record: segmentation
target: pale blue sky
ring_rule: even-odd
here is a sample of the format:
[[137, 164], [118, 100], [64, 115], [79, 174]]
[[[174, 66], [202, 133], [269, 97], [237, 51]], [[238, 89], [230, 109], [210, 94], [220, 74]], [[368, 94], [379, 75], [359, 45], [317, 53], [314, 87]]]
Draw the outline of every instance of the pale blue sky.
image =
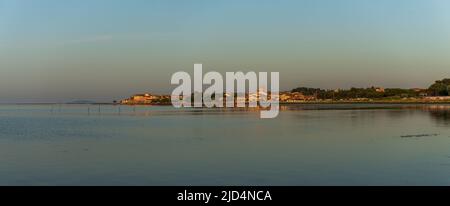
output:
[[426, 87], [435, 80], [450, 76], [450, 0], [328, 0], [234, 1], [216, 0], [212, 1], [100, 0], [0, 0], [0, 102], [65, 101], [76, 99], [110, 100], [117, 99], [141, 92], [170, 93], [170, 77], [175, 71], [184, 70], [192, 72], [194, 63], [204, 63], [204, 71], [280, 71], [280, 88], [287, 89], [298, 86], [306, 86], [328, 88], [347, 88], [351, 86]]

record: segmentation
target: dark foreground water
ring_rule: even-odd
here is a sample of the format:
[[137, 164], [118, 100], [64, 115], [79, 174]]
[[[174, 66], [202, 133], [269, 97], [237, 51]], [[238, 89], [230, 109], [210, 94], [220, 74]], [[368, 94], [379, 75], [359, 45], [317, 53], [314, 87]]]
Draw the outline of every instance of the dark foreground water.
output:
[[284, 106], [277, 119], [259, 119], [259, 111], [246, 111], [207, 109], [175, 109], [171, 107], [140, 106], [50, 105], [0, 105], [0, 185], [450, 185], [450, 105], [308, 105]]

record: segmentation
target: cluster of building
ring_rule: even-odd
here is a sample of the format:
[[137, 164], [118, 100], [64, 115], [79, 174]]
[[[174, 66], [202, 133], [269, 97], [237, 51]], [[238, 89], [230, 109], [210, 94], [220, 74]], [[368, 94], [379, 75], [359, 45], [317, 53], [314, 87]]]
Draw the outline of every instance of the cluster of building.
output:
[[147, 93], [143, 94], [136, 94], [126, 99], [121, 100], [120, 103], [123, 104], [157, 104], [166, 102], [170, 102], [170, 96], [166, 95], [154, 95]]
[[317, 100], [317, 98], [316, 96], [304, 95], [303, 93], [297, 92], [282, 92], [279, 94], [279, 98], [280, 102], [286, 102], [291, 103], [300, 102], [313, 101]]
[[[128, 104], [132, 105], [139, 104], [171, 104], [171, 95], [154, 95], [147, 93], [144, 94], [137, 94], [130, 97], [126, 99], [121, 100], [119, 104]], [[297, 103], [306, 102], [323, 101], [327, 101], [317, 97], [317, 95], [307, 95], [301, 92], [279, 92], [279, 101], [282, 103]], [[417, 97], [412, 97], [408, 99], [415, 99], [423, 101], [450, 101], [450, 96], [427, 96], [427, 90], [425, 89], [414, 88], [413, 91], [419, 94]], [[269, 96], [270, 99], [270, 93], [260, 90], [256, 93], [245, 93], [245, 99], [235, 98], [234, 97], [235, 101], [244, 101], [247, 103], [251, 101], [259, 102], [260, 95]], [[357, 101], [369, 101], [372, 99], [364, 98], [353, 98], [346, 100]], [[385, 92], [385, 89], [380, 87], [374, 88], [376, 92], [383, 93]], [[223, 100], [226, 101], [232, 94], [223, 93]], [[339, 92], [342, 90], [334, 90], [334, 92]], [[342, 100], [341, 98], [336, 100]]]
[[[171, 95], [154, 95], [147, 93], [143, 94], [136, 94], [120, 101], [120, 104], [136, 105], [151, 104], [166, 104], [170, 103], [171, 99]], [[241, 99], [236, 97], [234, 100], [235, 102], [240, 101], [245, 102], [254, 101], [258, 101], [260, 97], [260, 95], [263, 95], [268, 96], [267, 92], [263, 92], [261, 91], [258, 93], [245, 94], [245, 98]], [[230, 98], [231, 94], [225, 93], [223, 95], [223, 100], [225, 101]]]

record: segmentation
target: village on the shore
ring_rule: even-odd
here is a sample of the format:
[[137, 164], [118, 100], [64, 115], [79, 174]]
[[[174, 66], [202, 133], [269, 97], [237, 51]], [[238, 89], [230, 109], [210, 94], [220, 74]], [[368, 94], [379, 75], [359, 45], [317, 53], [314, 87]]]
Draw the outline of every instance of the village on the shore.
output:
[[[281, 104], [298, 103], [382, 103], [433, 103], [446, 102], [450, 103], [450, 79], [443, 79], [436, 82], [426, 89], [420, 88], [412, 88], [408, 89], [375, 87], [363, 88], [337, 89], [325, 89], [302, 87], [296, 88], [289, 91], [280, 92], [278, 97]], [[171, 103], [171, 95], [156, 95], [148, 93], [136, 94], [117, 103], [128, 105], [167, 105]], [[254, 94], [245, 94], [245, 101], [248, 102], [259, 98], [259, 93], [265, 91], [259, 91]], [[230, 95], [224, 92], [223, 96], [225, 100]], [[268, 95], [270, 98], [270, 92]]]

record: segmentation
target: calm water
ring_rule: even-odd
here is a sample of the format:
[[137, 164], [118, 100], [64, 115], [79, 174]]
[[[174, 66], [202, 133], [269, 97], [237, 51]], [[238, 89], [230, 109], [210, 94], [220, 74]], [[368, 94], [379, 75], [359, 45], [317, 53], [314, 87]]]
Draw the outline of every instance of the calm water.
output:
[[259, 119], [259, 111], [241, 111], [210, 109], [186, 109], [180, 110], [169, 107], [141, 106], [132, 107], [124, 106], [51, 105], [0, 105], [0, 185], [450, 185], [450, 105], [301, 105], [284, 107], [277, 119]]

